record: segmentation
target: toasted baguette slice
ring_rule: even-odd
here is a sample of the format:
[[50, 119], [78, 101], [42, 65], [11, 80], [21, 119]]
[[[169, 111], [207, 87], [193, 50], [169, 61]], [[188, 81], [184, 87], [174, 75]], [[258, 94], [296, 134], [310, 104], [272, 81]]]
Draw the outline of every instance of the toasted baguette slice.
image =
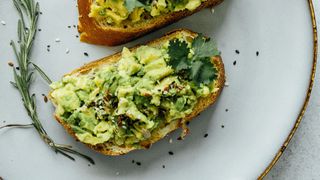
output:
[[[215, 87], [219, 89], [205, 98], [200, 98], [198, 102], [194, 108], [193, 112], [186, 117], [182, 119], [173, 121], [162, 129], [156, 132], [152, 132], [151, 138], [140, 143], [141, 148], [148, 148], [154, 143], [158, 141], [164, 137], [169, 133], [179, 128], [186, 128], [185, 123], [191, 120], [207, 108], [216, 101], [222, 90], [224, 86], [225, 80], [225, 75], [224, 66], [222, 60], [220, 56], [212, 57], [212, 63], [216, 68], [218, 72], [218, 78], [214, 81]], [[113, 144], [108, 143], [94, 145], [86, 144], [88, 146], [92, 149], [106, 155], [111, 155], [115, 156], [118, 155], [125, 154], [133, 150], [137, 149], [137, 147], [129, 146], [117, 146]], [[86, 74], [92, 69], [96, 67], [103, 66], [107, 64], [115, 63], [120, 60], [121, 56], [121, 52], [116, 54], [112, 55], [85, 65], [73, 71], [66, 75]], [[148, 46], [156, 47], [159, 46], [167, 41], [175, 38], [179, 35], [185, 36], [193, 38], [198, 34], [185, 29], [180, 29], [171, 32], [160, 38], [147, 43]], [[73, 136], [77, 140], [78, 140], [70, 126], [59, 117], [55, 116], [58, 122], [63, 125], [67, 132]], [[129, 49], [134, 51], [138, 46]], [[52, 99], [50, 93], [48, 98]]]
[[202, 3], [199, 7], [192, 11], [186, 10], [164, 14], [149, 19], [145, 19], [138, 23], [134, 24], [134, 26], [121, 27], [117, 27], [102, 25], [97, 22], [94, 18], [89, 18], [90, 7], [94, 0], [78, 0], [79, 19], [78, 30], [80, 34], [80, 40], [87, 43], [112, 46], [122, 44], [134, 39], [147, 33], [155, 30], [175, 22], [183, 18], [191, 15], [205, 8], [214, 6], [222, 2], [224, 0], [208, 0]]

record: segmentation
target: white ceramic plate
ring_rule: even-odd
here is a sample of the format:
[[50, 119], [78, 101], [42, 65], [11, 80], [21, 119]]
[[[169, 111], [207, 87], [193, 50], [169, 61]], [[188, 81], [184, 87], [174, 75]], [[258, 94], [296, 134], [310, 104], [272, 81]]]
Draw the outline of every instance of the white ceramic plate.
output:
[[[310, 85], [315, 63], [313, 48], [314, 48], [311, 14], [308, 0], [268, 0], [227, 0], [215, 9], [214, 15], [209, 10], [205, 10], [170, 26], [127, 44], [131, 46], [159, 37], [166, 32], [175, 28], [189, 28], [214, 38], [218, 43], [225, 64], [229, 86], [225, 88], [217, 103], [191, 122], [191, 134], [183, 141], [177, 141], [178, 131], [156, 144], [149, 150], [136, 151], [127, 155], [118, 157], [109, 157], [93, 152], [80, 143], [76, 143], [52, 117], [53, 109], [50, 103], [44, 103], [40, 94], [49, 92], [48, 86], [40, 78], [36, 79], [33, 91], [37, 94], [40, 116], [44, 126], [53, 139], [60, 143], [70, 144], [94, 158], [96, 165], [90, 167], [84, 159], [78, 159], [74, 162], [54, 153], [42, 142], [33, 129], [9, 129], [0, 131], [0, 176], [7, 179], [133, 179], [252, 179], [268, 172], [267, 167], [271, 167], [277, 158], [273, 161], [274, 157], [281, 154], [281, 148], [294, 127], [301, 118], [301, 109], [305, 107], [307, 94], [311, 92]], [[76, 1], [66, 1], [58, 0], [52, 1], [40, 0], [42, 13], [39, 24], [40, 29], [34, 46], [33, 60], [45, 70], [52, 79], [57, 80], [65, 73], [85, 63], [119, 51], [121, 47], [106, 47], [83, 44], [76, 38], [77, 32], [73, 25], [77, 24], [77, 16]], [[9, 84], [13, 74], [7, 64], [14, 57], [8, 41], [16, 38], [16, 26], [17, 14], [10, 0], [0, 2], [0, 20], [6, 21], [6, 25], [0, 25], [0, 70], [1, 74], [0, 85], [0, 125], [7, 123], [28, 123], [29, 120], [21, 104], [19, 95]], [[131, 163], [132, 159], [141, 162], [141, 166]], [[173, 138], [173, 144], [168, 143], [169, 138]], [[50, 52], [47, 52], [47, 45], [51, 45]], [[170, 156], [167, 151], [173, 151], [174, 155]], [[59, 43], [55, 42], [56, 38], [62, 39]], [[84, 52], [88, 53], [89, 57], [84, 56]], [[239, 49], [240, 55], [234, 52]], [[208, 138], [203, 137], [208, 132]], [[259, 57], [255, 54], [259, 50]], [[70, 53], [65, 53], [68, 48]]]

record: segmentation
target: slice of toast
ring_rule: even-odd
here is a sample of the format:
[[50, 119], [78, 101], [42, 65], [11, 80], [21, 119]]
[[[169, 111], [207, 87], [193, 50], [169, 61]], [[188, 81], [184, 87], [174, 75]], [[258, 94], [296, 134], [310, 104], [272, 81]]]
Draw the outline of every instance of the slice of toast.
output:
[[192, 11], [188, 10], [184, 10], [176, 12], [168, 13], [164, 14], [151, 18], [142, 20], [142, 22], [137, 23], [132, 26], [117, 27], [104, 25], [99, 24], [94, 18], [89, 17], [90, 7], [94, 0], [78, 0], [79, 19], [78, 30], [80, 34], [80, 40], [87, 43], [102, 45], [107, 45], [112, 46], [122, 44], [155, 30], [175, 22], [183, 18], [191, 15], [205, 8], [211, 7], [221, 3], [224, 0], [208, 0], [203, 2], [199, 7]]
[[[224, 86], [225, 80], [225, 75], [224, 66], [222, 60], [220, 56], [212, 57], [212, 62], [213, 66], [217, 69], [218, 75], [214, 83], [217, 90], [212, 93], [208, 96], [204, 98], [200, 98], [198, 102], [195, 106], [192, 113], [182, 119], [172, 121], [172, 122], [160, 130], [156, 132], [152, 132], [151, 137], [147, 140], [140, 142], [141, 148], [148, 148], [154, 143], [158, 141], [164, 137], [169, 133], [181, 127], [182, 128], [186, 129], [185, 123], [192, 120], [195, 117], [201, 112], [203, 111], [216, 101], [222, 90]], [[138, 149], [136, 146], [119, 146], [106, 142], [108, 143], [99, 144], [95, 145], [85, 144], [92, 149], [106, 155], [118, 155], [125, 154], [133, 150]], [[121, 53], [118, 53], [90, 63], [89, 63], [73, 71], [66, 75], [71, 75], [84, 74], [88, 73], [92, 69], [96, 67], [103, 66], [107, 64], [115, 63], [121, 59]], [[158, 39], [152, 41], [146, 44], [152, 47], [156, 47], [170, 40], [175, 38], [180, 35], [195, 38], [198, 34], [185, 29], [180, 29], [171, 32]], [[68, 124], [58, 116], [55, 116], [58, 122], [62, 124], [69, 134], [71, 134], [76, 140], [77, 138], [70, 125]], [[130, 49], [132, 52], [140, 46], [137, 46]], [[49, 98], [52, 99], [51, 95], [49, 94]]]

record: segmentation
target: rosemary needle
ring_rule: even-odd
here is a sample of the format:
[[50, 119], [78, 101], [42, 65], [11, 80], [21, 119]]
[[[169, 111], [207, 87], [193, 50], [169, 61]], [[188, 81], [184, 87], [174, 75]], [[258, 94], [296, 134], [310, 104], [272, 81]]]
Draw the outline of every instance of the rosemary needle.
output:
[[[36, 35], [37, 29], [37, 25], [39, 14], [39, 4], [32, 0], [12, 0], [19, 14], [20, 19], [18, 21], [18, 42], [11, 41], [10, 45], [12, 46], [19, 68], [18, 72], [14, 66], [11, 68], [13, 69], [14, 81], [9, 82], [19, 91], [21, 96], [23, 104], [31, 120], [32, 120], [32, 124], [11, 124], [4, 126], [0, 127], [0, 129], [4, 128], [13, 127], [28, 127], [31, 125], [35, 128], [39, 135], [48, 146], [57, 153], [59, 153], [67, 157], [72, 160], [76, 160], [70, 155], [76, 155], [80, 157], [84, 158], [94, 165], [94, 162], [91, 158], [75, 150], [70, 146], [66, 145], [56, 144], [49, 136], [43, 127], [38, 116], [36, 105], [35, 94], [30, 93], [30, 87], [32, 83], [32, 78], [35, 70], [39, 72], [42, 78], [44, 78], [49, 84], [52, 81], [46, 75], [38, 66], [31, 62], [30, 56], [32, 51], [33, 43]], [[33, 65], [34, 69], [32, 69], [29, 65]]]
[[10, 128], [28, 128], [33, 127], [33, 124], [7, 124], [9, 125], [1, 126], [0, 129], [12, 127]]

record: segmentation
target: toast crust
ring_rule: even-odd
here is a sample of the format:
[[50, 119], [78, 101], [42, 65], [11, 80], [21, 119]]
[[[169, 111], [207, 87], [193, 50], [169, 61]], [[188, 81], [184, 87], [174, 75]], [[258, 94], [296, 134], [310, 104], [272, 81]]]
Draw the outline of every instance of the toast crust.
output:
[[[160, 130], [156, 132], [152, 132], [151, 138], [147, 140], [140, 142], [141, 148], [139, 148], [132, 146], [117, 146], [110, 143], [106, 143], [94, 145], [84, 143], [90, 148], [105, 155], [110, 155], [115, 156], [125, 154], [133, 150], [143, 148], [147, 149], [154, 143], [166, 136], [169, 133], [179, 128], [184, 128], [185, 123], [192, 120], [195, 117], [201, 112], [208, 108], [212, 104], [216, 101], [222, 90], [224, 86], [225, 80], [225, 73], [224, 66], [222, 60], [220, 56], [216, 56], [212, 58], [212, 62], [215, 66], [218, 72], [218, 76], [215, 82], [215, 87], [219, 89], [215, 92], [204, 98], [200, 98], [198, 102], [195, 106], [192, 113], [185, 117], [185, 118], [173, 121]], [[92, 69], [96, 67], [103, 66], [107, 64], [116, 63], [121, 57], [121, 53], [116, 53], [116, 54], [106, 57], [96, 61], [91, 62], [77, 69], [66, 75], [82, 74], [86, 74]], [[187, 36], [195, 37], [198, 34], [185, 29], [180, 29], [171, 32], [160, 38], [147, 43], [147, 45], [155, 47], [165, 41], [173, 38], [182, 33]], [[65, 128], [67, 132], [71, 135], [78, 141], [79, 141], [72, 130], [70, 125], [65, 122], [59, 117], [55, 116], [56, 120]], [[130, 48], [130, 50], [134, 50], [140, 46], [135, 46], [137, 47]], [[51, 100], [51, 93], [49, 93], [49, 97]]]
[[125, 43], [137, 38], [143, 35], [153, 31], [162, 27], [173, 23], [183, 18], [191, 15], [205, 8], [212, 7], [221, 3], [224, 0], [208, 0], [202, 3], [199, 7], [192, 11], [186, 10], [164, 14], [153, 18], [147, 21], [136, 27], [127, 27], [127, 28], [107, 26], [102, 26], [93, 18], [89, 17], [91, 3], [95, 0], [78, 0], [78, 7], [79, 15], [78, 30], [80, 34], [80, 40], [87, 43], [101, 45], [106, 45], [113, 46]]

